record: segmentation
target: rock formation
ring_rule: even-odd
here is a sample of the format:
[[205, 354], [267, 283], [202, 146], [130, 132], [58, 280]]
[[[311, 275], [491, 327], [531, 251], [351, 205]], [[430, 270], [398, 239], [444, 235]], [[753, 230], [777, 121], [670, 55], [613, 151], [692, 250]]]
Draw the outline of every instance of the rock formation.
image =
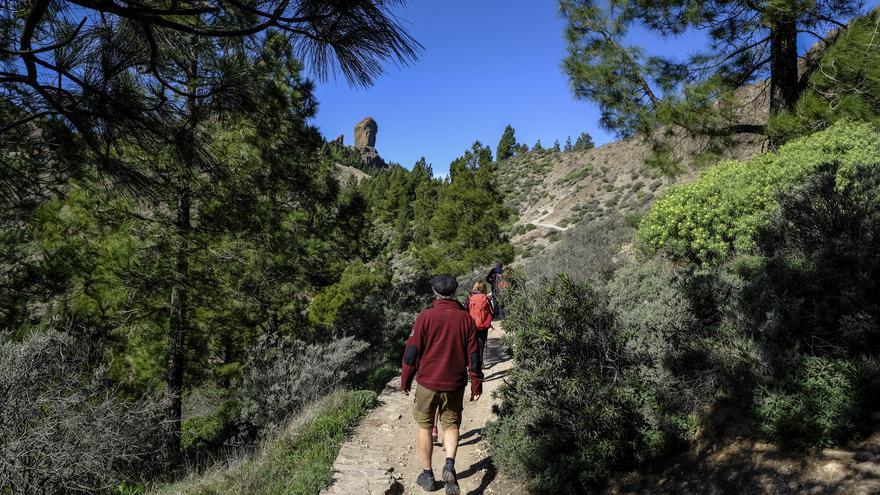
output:
[[359, 154], [364, 165], [371, 168], [384, 168], [388, 166], [375, 148], [370, 146], [365, 147], [359, 147], [355, 149]]
[[332, 142], [331, 140], [331, 144], [335, 145], [340, 146], [340, 147], [344, 145], [344, 135], [340, 134], [340, 135], [336, 137]]
[[355, 148], [359, 149], [367, 147], [375, 148], [376, 138], [378, 130], [378, 126], [375, 120], [370, 117], [366, 117], [356, 125], [354, 129], [355, 141]]

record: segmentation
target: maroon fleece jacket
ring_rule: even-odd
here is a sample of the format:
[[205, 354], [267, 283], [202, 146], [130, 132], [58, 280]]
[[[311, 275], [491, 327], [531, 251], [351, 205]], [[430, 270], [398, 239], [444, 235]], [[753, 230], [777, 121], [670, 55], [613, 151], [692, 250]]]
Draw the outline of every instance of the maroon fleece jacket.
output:
[[421, 312], [417, 317], [410, 335], [406, 342], [402, 366], [401, 389], [409, 393], [413, 379], [418, 371], [417, 382], [424, 387], [441, 392], [451, 392], [464, 388], [467, 383], [469, 373], [472, 395], [481, 395], [483, 378], [481, 358], [476, 337], [474, 323], [467, 311], [455, 300], [436, 299], [431, 307]]

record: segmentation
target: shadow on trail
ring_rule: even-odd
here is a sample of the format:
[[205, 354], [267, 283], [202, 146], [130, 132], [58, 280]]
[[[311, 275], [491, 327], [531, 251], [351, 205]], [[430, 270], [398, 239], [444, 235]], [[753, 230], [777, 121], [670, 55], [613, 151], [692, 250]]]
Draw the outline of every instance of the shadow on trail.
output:
[[483, 369], [486, 370], [490, 369], [496, 365], [502, 363], [509, 361], [512, 358], [507, 353], [499, 337], [490, 337], [486, 343], [486, 356], [484, 360], [484, 364]]
[[463, 440], [470, 438], [472, 436], [483, 433], [482, 432], [482, 428], [476, 428], [468, 431], [460, 435], [458, 439]]
[[[471, 430], [460, 436], [460, 440], [459, 447], [469, 445], [476, 444], [482, 440], [482, 428], [477, 428], [472, 430]], [[472, 436], [474, 438], [468, 438]], [[460, 441], [464, 439], [466, 441]]]
[[613, 484], [612, 493], [651, 493], [661, 495], [676, 495], [682, 493], [701, 493], [725, 495], [753, 494], [757, 495], [796, 494], [834, 495], [841, 494], [880, 494], [880, 424], [875, 424], [871, 429], [874, 433], [862, 441], [841, 447], [807, 451], [789, 451], [746, 434], [722, 436], [699, 451], [684, 452], [646, 464], [639, 469], [638, 475], [617, 480]]
[[484, 473], [479, 486], [475, 489], [467, 493], [467, 495], [479, 495], [484, 493], [487, 488], [495, 478], [497, 474], [497, 470], [492, 462], [491, 458], [486, 458], [472, 465], [467, 469], [456, 474], [459, 480], [466, 479], [481, 471], [484, 471]]
[[504, 371], [498, 371], [491, 374], [483, 378], [483, 383], [489, 382], [503, 378], [507, 374], [507, 370], [502, 370]]

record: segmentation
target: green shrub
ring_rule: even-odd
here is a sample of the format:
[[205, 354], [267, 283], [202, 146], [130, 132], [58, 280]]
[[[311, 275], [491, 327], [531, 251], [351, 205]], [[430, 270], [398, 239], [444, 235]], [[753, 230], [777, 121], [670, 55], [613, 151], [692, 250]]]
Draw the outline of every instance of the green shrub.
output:
[[645, 434], [649, 439], [646, 455], [659, 455], [693, 437], [696, 430], [696, 413], [714, 397], [720, 374], [716, 362], [721, 346], [713, 343], [711, 330], [705, 329], [698, 317], [688, 290], [688, 278], [676, 272], [672, 265], [655, 259], [644, 263], [630, 263], [619, 269], [607, 286], [608, 306], [620, 330], [629, 361], [635, 364], [630, 371], [639, 387], [643, 403], [641, 413], [646, 423]]
[[558, 223], [558, 226], [563, 228], [567, 226], [577, 222], [579, 218], [578, 216], [574, 215], [575, 216], [570, 216], [563, 219]]
[[219, 447], [236, 432], [236, 420], [238, 416], [237, 404], [233, 401], [225, 401], [209, 414], [187, 419], [181, 423], [181, 449], [187, 457], [197, 456]]
[[532, 231], [538, 228], [534, 224], [530, 223], [526, 224], [522, 224], [518, 225], [511, 231], [511, 235], [514, 236], [522, 235]]
[[345, 270], [337, 283], [327, 287], [320, 292], [316, 294], [309, 307], [309, 318], [315, 325], [331, 328], [341, 320], [348, 320], [350, 309], [359, 301], [377, 297], [385, 288], [385, 281], [383, 276], [372, 271], [362, 263], [356, 262], [349, 265]]
[[696, 181], [672, 188], [654, 205], [642, 223], [637, 234], [638, 248], [643, 253], [663, 252], [672, 257], [702, 264], [714, 264], [726, 258], [734, 251], [748, 251], [754, 248], [754, 235], [760, 227], [766, 224], [777, 203], [777, 195], [797, 183], [823, 163], [835, 161], [841, 163], [840, 173], [843, 178], [850, 174], [855, 163], [880, 163], [880, 134], [869, 124], [839, 123], [824, 131], [786, 144], [779, 152], [760, 155], [748, 161], [724, 161], [707, 170]]
[[643, 216], [640, 212], [631, 212], [624, 215], [624, 220], [626, 224], [634, 229], [637, 228]]
[[625, 365], [623, 352], [610, 315], [591, 286], [560, 276], [549, 281], [546, 286], [534, 291], [513, 291], [509, 305], [510, 318], [505, 322], [516, 364], [497, 393], [501, 399], [497, 422], [489, 425], [486, 433], [493, 459], [500, 468], [518, 473], [529, 480], [529, 486], [533, 493], [582, 493], [596, 487], [611, 473], [633, 466], [644, 444], [641, 432], [645, 425], [639, 414], [639, 401], [636, 388], [628, 385], [620, 372]]
[[556, 185], [564, 185], [573, 184], [581, 181], [585, 177], [589, 175], [593, 172], [593, 165], [586, 165], [580, 168], [577, 168], [566, 174], [560, 179], [556, 181]]
[[350, 336], [327, 343], [308, 344], [304, 342], [271, 335], [262, 336], [257, 346], [250, 350], [243, 376], [233, 384], [234, 398], [238, 405], [238, 421], [249, 436], [270, 434], [291, 415], [300, 411], [302, 407], [326, 395], [336, 388], [346, 383], [347, 379], [365, 365], [362, 354], [369, 345]]
[[877, 247], [880, 243], [880, 166], [860, 166], [846, 167], [846, 180], [841, 179], [843, 165], [829, 164], [822, 166], [800, 186], [781, 195], [779, 208], [757, 235], [758, 252], [763, 258], [763, 268], [749, 279], [744, 301], [752, 326], [761, 330], [768, 340], [810, 350], [812, 354], [855, 358], [876, 354], [880, 339], [880, 259], [877, 255]]
[[825, 447], [844, 442], [850, 439], [855, 431], [860, 409], [860, 400], [856, 383], [856, 366], [847, 360], [806, 356], [788, 383], [779, 388], [760, 388], [756, 396], [756, 413], [761, 431], [770, 438], [788, 446], [801, 448], [814, 446]]

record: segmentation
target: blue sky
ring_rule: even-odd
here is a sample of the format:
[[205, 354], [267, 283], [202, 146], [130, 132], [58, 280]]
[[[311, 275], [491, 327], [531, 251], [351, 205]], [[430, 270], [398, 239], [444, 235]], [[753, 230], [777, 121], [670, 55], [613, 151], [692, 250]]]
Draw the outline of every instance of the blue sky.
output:
[[573, 139], [585, 130], [600, 144], [613, 138], [598, 128], [598, 110], [591, 103], [574, 100], [561, 67], [565, 46], [563, 35], [564, 22], [557, 14], [556, 1], [525, 2], [519, 1], [458, 1], [432, 2], [416, 0], [396, 12], [425, 50], [411, 67], [392, 67], [370, 88], [350, 88], [343, 77], [317, 84], [319, 107], [315, 123], [329, 140], [344, 133], [346, 144], [353, 144], [353, 127], [363, 117], [372, 116], [378, 123], [377, 149], [386, 161], [398, 162], [409, 169], [420, 156], [425, 156], [437, 174], [445, 174], [450, 162], [477, 140], [494, 148], [508, 122], [515, 128], [518, 141], [533, 145], [539, 137], [545, 147], [558, 138], [562, 144], [569, 134]]
[[[517, 140], [532, 146], [539, 138], [545, 147], [587, 131], [598, 145], [614, 140], [614, 136], [598, 127], [599, 111], [593, 103], [574, 99], [561, 65], [565, 52], [564, 21], [558, 14], [557, 1], [452, 0], [441, 2], [412, 0], [405, 7], [395, 10], [403, 23], [425, 48], [417, 61], [409, 67], [391, 67], [370, 88], [351, 88], [341, 75], [335, 80], [317, 83], [318, 113], [314, 122], [328, 140], [344, 133], [346, 144], [353, 144], [353, 126], [364, 117], [372, 116], [379, 124], [376, 147], [383, 158], [410, 168], [422, 155], [433, 165], [435, 174], [445, 175], [452, 160], [462, 154], [476, 139], [495, 148], [505, 126], [509, 123], [515, 128]], [[626, 39], [653, 54], [683, 58], [704, 47], [707, 39], [703, 33], [689, 32], [682, 36], [664, 39], [643, 29], [633, 28]]]

